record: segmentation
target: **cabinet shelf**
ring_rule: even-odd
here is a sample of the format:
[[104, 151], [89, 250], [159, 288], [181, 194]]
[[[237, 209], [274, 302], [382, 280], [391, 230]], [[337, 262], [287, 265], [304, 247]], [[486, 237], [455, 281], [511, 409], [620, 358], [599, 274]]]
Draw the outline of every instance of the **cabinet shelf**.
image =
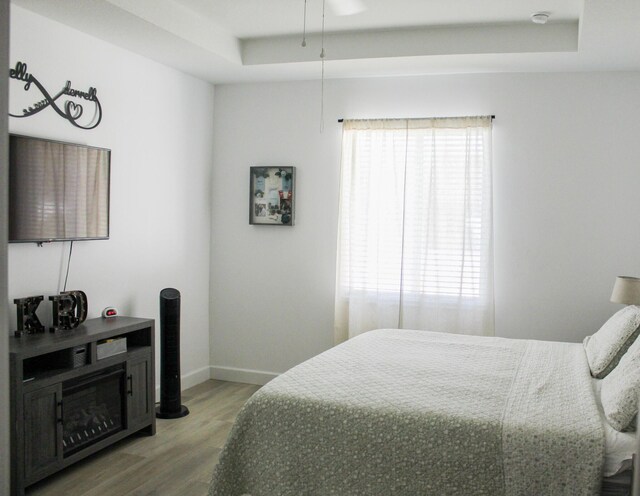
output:
[[67, 373], [75, 369], [71, 368], [60, 368], [56, 369], [35, 369], [29, 372], [25, 371], [23, 375], [23, 384], [38, 384], [42, 381]]

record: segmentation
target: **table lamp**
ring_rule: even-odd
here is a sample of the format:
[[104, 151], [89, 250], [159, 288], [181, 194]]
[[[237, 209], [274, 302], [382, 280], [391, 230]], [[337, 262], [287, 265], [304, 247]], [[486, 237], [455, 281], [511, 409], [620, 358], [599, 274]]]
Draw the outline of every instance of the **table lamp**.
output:
[[640, 278], [625, 276], [618, 276], [615, 281], [610, 301], [616, 303], [631, 305], [640, 305]]

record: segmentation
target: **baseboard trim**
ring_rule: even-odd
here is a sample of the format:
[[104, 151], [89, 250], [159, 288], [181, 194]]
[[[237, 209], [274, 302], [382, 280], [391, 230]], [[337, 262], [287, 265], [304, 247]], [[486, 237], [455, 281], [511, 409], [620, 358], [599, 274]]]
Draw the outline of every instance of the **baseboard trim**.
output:
[[206, 381], [210, 379], [210, 366], [206, 366], [181, 376], [181, 389], [184, 390], [192, 387]]
[[[206, 366], [183, 375], [181, 375], [181, 390], [183, 391], [208, 380], [211, 378], [210, 367]], [[160, 378], [158, 375], [156, 379], [158, 383], [156, 386], [156, 401], [159, 401], [160, 397]]]
[[239, 368], [218, 366], [210, 366], [210, 377], [213, 379], [234, 382], [244, 383], [258, 385], [264, 385], [279, 375], [278, 373]]

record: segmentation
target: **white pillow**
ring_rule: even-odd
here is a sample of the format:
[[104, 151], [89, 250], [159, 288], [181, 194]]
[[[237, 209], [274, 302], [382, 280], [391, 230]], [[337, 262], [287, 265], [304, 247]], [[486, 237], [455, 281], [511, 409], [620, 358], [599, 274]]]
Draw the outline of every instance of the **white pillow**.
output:
[[627, 350], [633, 343], [640, 332], [640, 307], [633, 305], [629, 305], [617, 312], [592, 336], [587, 336], [583, 342], [592, 376], [599, 378], [603, 378], [613, 370]]
[[635, 429], [635, 418], [638, 412], [638, 402], [640, 391], [640, 340], [636, 340], [624, 355], [615, 369], [601, 381], [601, 399], [604, 412], [609, 423], [618, 431], [631, 430]]
[[637, 442], [635, 432], [621, 432], [614, 429], [609, 423], [604, 414], [601, 397], [601, 384], [603, 380], [593, 378], [592, 382], [605, 435], [605, 460], [602, 474], [606, 477], [610, 477], [627, 470], [630, 468], [632, 456], [637, 450]]

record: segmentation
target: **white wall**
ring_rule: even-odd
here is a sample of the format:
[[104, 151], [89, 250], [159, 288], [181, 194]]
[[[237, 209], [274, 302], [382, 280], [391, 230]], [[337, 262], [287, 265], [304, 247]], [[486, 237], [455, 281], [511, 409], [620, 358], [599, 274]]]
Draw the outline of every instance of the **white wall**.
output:
[[[22, 9], [14, 6], [11, 17], [11, 66], [18, 61], [28, 62], [28, 69], [51, 92], [56, 92], [70, 79], [74, 88], [96, 87], [104, 110], [103, 122], [95, 129], [88, 131], [74, 128], [49, 109], [26, 119], [10, 118], [10, 132], [110, 148], [112, 151], [111, 174], [111, 239], [107, 241], [84, 241], [74, 243], [68, 289], [83, 289], [89, 298], [89, 318], [97, 317], [105, 306], [112, 305], [119, 307], [121, 314], [158, 319], [158, 292], [165, 287], [176, 287], [182, 292], [182, 365], [183, 387], [209, 378], [209, 333], [210, 179], [212, 160], [212, 118], [214, 89], [211, 85]], [[52, 295], [61, 290], [69, 243], [50, 243], [39, 249], [35, 244], [13, 244], [9, 246], [9, 292], [12, 328], [16, 324], [13, 298], [34, 295]], [[21, 84], [13, 79], [10, 84], [10, 110], [19, 112], [25, 95]], [[45, 300], [39, 312], [43, 321], [50, 321], [50, 306]], [[35, 101], [41, 98], [35, 88], [30, 91]]]
[[[211, 287], [211, 362], [218, 377], [260, 382], [332, 346], [335, 258], [341, 128], [337, 118], [419, 117], [494, 114], [494, 182], [496, 335], [508, 337], [576, 341], [593, 332], [620, 306], [608, 302], [615, 275], [640, 275], [640, 229], [638, 225], [640, 172], [640, 73], [581, 73], [573, 74], [505, 74], [335, 80], [326, 81], [324, 134], [319, 132], [320, 82], [277, 83], [217, 86], [215, 96]], [[285, 228], [248, 225], [248, 185], [250, 165], [292, 165], [297, 167], [296, 227]]]
[[[8, 494], [10, 481], [9, 462], [9, 397], [8, 374], [8, 325], [7, 306], [0, 304], [0, 494]], [[7, 159], [8, 155], [7, 140], [8, 125], [7, 127], [8, 82], [6, 77], [0, 79], [0, 133], [0, 302], [5, 301], [7, 297], [7, 228], [6, 208], [7, 202]], [[9, 0], [0, 0], [0, 67], [7, 67], [9, 60]]]

